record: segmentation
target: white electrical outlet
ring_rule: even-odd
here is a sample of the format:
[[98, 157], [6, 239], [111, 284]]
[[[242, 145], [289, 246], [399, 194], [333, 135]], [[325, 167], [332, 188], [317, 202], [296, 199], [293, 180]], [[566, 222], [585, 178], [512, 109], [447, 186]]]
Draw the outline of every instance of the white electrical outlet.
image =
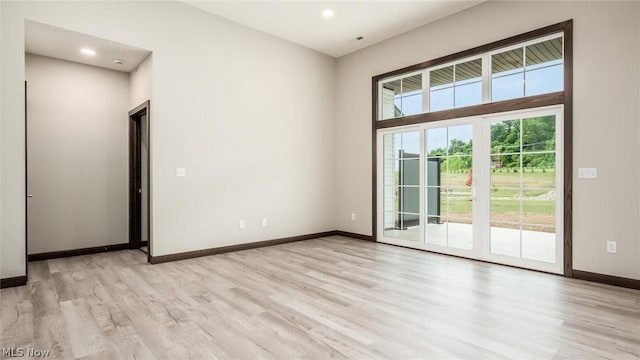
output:
[[597, 168], [578, 168], [578, 178], [587, 179], [593, 179], [597, 178]]
[[186, 177], [186, 169], [184, 168], [176, 168], [176, 177]]
[[262, 221], [262, 226], [265, 227], [267, 226], [268, 222], [267, 223], [267, 218], [263, 218]]
[[246, 225], [246, 224], [244, 220], [240, 220], [239, 223], [239, 228], [241, 229], [245, 229]]
[[607, 241], [607, 245], [606, 243], [607, 249], [607, 253], [613, 253], [613, 254], [617, 253], [617, 243], [614, 241]]
[[354, 221], [356, 220], [356, 213], [352, 213], [351, 216], [351, 220]]

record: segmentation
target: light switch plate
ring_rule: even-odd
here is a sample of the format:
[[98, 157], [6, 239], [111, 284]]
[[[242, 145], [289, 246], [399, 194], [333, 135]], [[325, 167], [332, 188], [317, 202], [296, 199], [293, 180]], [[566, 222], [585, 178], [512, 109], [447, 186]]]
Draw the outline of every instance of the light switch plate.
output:
[[356, 220], [356, 213], [352, 213], [351, 216], [351, 220], [354, 221]]
[[184, 168], [176, 168], [176, 177], [186, 177], [186, 169]]
[[262, 226], [265, 227], [267, 226], [268, 222], [267, 223], [267, 218], [263, 218], [262, 221]]
[[614, 241], [607, 241], [607, 253], [613, 253], [613, 254], [617, 253], [617, 243]]
[[241, 229], [245, 229], [246, 225], [246, 224], [244, 220], [240, 220], [239, 223], [239, 228]]
[[578, 168], [578, 178], [587, 179], [593, 179], [597, 178], [597, 168]]

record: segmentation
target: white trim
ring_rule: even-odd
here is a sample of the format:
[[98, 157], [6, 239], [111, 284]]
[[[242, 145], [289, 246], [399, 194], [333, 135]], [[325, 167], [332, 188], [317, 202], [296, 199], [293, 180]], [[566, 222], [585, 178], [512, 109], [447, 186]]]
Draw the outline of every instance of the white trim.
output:
[[482, 103], [486, 104], [491, 102], [491, 90], [492, 92], [491, 83], [491, 56], [485, 52], [482, 57]]
[[556, 120], [556, 203], [556, 265], [558, 265], [557, 273], [562, 274], [564, 273], [564, 231], [565, 227], [564, 220], [564, 203], [565, 195], [564, 191], [565, 187], [564, 180], [565, 167], [564, 160], [565, 147], [564, 140], [564, 106], [560, 106], [555, 112]]
[[383, 111], [383, 88], [382, 84], [384, 84], [380, 81], [378, 81], [376, 85], [377, 85], [377, 117], [376, 121], [382, 121]]
[[456, 80], [457, 66], [454, 65], [453, 68], [453, 73], [452, 92], [453, 99], [452, 104], [452, 109], [455, 109], [456, 107]]
[[425, 189], [425, 185], [427, 181], [425, 174], [426, 174], [425, 161], [424, 155], [426, 151], [425, 144], [426, 142], [425, 133], [421, 126], [419, 129], [420, 148], [419, 161], [419, 197], [419, 225], [419, 243], [424, 241], [426, 233], [426, 218]]
[[[479, 171], [474, 173], [476, 179], [480, 184], [479, 196], [487, 197], [485, 201], [481, 201], [478, 207], [482, 225], [478, 231], [481, 233], [480, 249], [481, 259], [488, 259], [490, 254], [490, 237], [491, 229], [490, 225], [491, 217], [491, 201], [490, 197], [491, 171]], [[478, 143], [478, 160], [473, 162], [478, 164], [481, 169], [490, 169], [491, 165], [490, 154], [491, 133], [490, 122], [485, 120], [481, 124], [479, 131], [480, 135], [480, 139], [485, 139], [483, 144]]]
[[[523, 46], [522, 75], [522, 93], [525, 97], [527, 93], [526, 89], [527, 77], [526, 65], [527, 47]], [[521, 135], [522, 137], [522, 132]]]
[[428, 113], [430, 108], [430, 73], [429, 69], [424, 69], [423, 72], [423, 80], [422, 87], [423, 95], [423, 113]]

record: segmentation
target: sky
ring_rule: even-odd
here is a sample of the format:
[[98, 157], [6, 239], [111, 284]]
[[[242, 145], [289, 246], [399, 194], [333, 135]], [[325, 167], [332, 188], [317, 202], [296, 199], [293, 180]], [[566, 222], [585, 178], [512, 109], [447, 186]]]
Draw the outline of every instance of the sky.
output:
[[[559, 91], [563, 90], [563, 66], [562, 59], [529, 67], [525, 69], [521, 68], [492, 75], [492, 101], [498, 101]], [[474, 78], [457, 83], [444, 85], [432, 88], [430, 92], [430, 111], [444, 110], [453, 108], [455, 103], [456, 107], [461, 107], [482, 104], [482, 89], [481, 78]], [[472, 125], [463, 125], [431, 129], [427, 130], [427, 153], [435, 149], [448, 147], [448, 143], [454, 138], [468, 143], [472, 138]], [[399, 108], [405, 116], [423, 113], [422, 106], [422, 90], [396, 95], [394, 99], [395, 106]], [[396, 134], [396, 152], [401, 148], [408, 153], [418, 154], [420, 145], [419, 132], [411, 132], [407, 133]]]
[[[542, 64], [538, 66], [529, 68], [525, 71], [521, 68], [492, 75], [492, 101], [498, 101], [559, 91], [563, 90], [563, 71], [562, 60]], [[476, 78], [456, 83], [454, 88], [453, 83], [432, 88], [429, 96], [430, 111], [436, 111], [454, 108], [454, 101], [456, 108], [473, 105], [482, 104], [482, 87], [481, 78]], [[399, 94], [394, 96], [394, 104], [405, 116], [423, 113], [422, 90]]]

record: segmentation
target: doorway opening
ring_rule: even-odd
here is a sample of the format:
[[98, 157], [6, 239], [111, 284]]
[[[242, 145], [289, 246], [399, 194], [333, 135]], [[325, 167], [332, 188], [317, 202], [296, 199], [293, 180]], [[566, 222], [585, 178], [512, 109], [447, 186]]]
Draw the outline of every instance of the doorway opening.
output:
[[[153, 59], [151, 51], [93, 36], [26, 20], [24, 68], [28, 89], [25, 93], [25, 168], [26, 192], [25, 233], [26, 261], [36, 261], [130, 249], [149, 241], [149, 173], [141, 166], [148, 166], [149, 148], [141, 148], [138, 156], [140, 164], [138, 188], [145, 191], [138, 203], [140, 211], [136, 213], [139, 237], [130, 238], [129, 199], [129, 136], [131, 115], [135, 115], [139, 125], [139, 144], [148, 144], [148, 126], [149, 102], [129, 112], [135, 106], [151, 97]], [[62, 50], [86, 48], [96, 53], [88, 57], [79, 51]], [[141, 259], [142, 253], [135, 253]]]
[[130, 247], [139, 249], [147, 254], [147, 258], [150, 263], [151, 246], [150, 235], [150, 195], [149, 197], [150, 189], [149, 174], [150, 164], [149, 134], [150, 116], [150, 101], [148, 100], [129, 112], [129, 243]]

